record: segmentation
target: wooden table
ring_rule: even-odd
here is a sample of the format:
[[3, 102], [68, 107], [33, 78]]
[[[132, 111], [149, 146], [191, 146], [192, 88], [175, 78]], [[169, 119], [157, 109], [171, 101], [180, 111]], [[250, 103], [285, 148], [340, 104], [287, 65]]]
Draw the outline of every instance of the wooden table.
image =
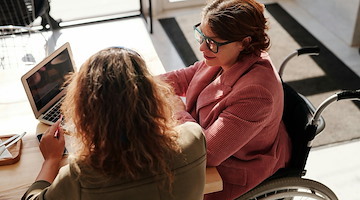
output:
[[214, 167], [207, 167], [206, 170], [206, 180], [205, 185], [204, 194], [206, 194], [214, 192], [220, 191], [223, 189], [223, 185], [222, 180], [216, 168]]
[[[4, 72], [0, 70], [0, 135], [18, 134], [26, 131], [27, 133], [24, 137], [22, 143], [21, 155], [20, 159], [17, 163], [10, 165], [0, 166], [0, 199], [20, 199], [23, 194], [34, 181], [41, 167], [43, 160], [43, 158], [38, 146], [38, 142], [35, 134], [43, 132], [49, 127], [47, 125], [40, 123], [35, 119], [20, 82], [19, 76], [9, 72], [4, 73]], [[205, 194], [222, 190], [222, 181], [215, 167], [211, 167], [206, 169], [206, 175]]]

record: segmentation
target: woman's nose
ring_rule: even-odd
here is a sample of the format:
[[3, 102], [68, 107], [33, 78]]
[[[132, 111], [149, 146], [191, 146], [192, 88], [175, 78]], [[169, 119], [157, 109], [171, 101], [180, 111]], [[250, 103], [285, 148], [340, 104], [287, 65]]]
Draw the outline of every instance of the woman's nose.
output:
[[203, 52], [204, 51], [209, 50], [207, 46], [205, 41], [203, 41], [200, 45], [199, 50]]

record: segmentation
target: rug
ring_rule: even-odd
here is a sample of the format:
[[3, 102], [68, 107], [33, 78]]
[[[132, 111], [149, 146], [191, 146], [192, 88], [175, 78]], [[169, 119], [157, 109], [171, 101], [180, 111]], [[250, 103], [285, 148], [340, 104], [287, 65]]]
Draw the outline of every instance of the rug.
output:
[[[283, 80], [309, 99], [316, 108], [324, 100], [328, 97], [343, 89], [356, 89], [360, 88], [360, 78], [317, 39], [299, 23], [277, 3], [266, 4], [265, 16], [269, 19], [269, 29], [268, 33], [271, 40], [271, 46], [269, 53], [275, 66], [279, 66], [286, 57], [297, 49], [304, 46], [318, 46], [320, 49], [320, 55], [316, 56], [302, 56], [296, 57], [290, 61], [284, 71]], [[322, 146], [351, 140], [360, 139], [360, 102], [356, 101], [340, 101], [327, 108], [323, 113], [323, 117], [326, 122], [326, 126], [323, 132], [316, 137], [313, 144], [314, 147]], [[197, 60], [203, 59], [199, 49], [199, 45], [194, 38], [193, 33], [193, 26], [201, 20], [200, 9], [198, 13], [189, 14], [177, 16], [173, 18], [167, 18], [159, 19], [159, 21], [186, 66], [193, 64]]]

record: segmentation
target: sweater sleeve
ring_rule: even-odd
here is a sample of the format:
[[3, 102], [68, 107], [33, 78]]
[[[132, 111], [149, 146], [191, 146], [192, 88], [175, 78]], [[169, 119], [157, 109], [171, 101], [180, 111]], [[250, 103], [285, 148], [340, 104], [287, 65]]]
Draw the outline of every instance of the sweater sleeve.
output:
[[48, 190], [45, 195], [45, 199], [74, 199], [72, 200], [80, 199], [80, 185], [78, 177], [78, 173], [76, 173], [77, 169], [75, 169], [75, 165], [73, 164], [69, 164], [60, 169], [58, 176], [55, 179], [51, 186], [49, 186]]
[[187, 122], [193, 122], [197, 123], [197, 121], [186, 111], [180, 111], [176, 113], [175, 114], [175, 119], [181, 123], [181, 124]]
[[161, 78], [168, 83], [174, 88], [175, 92], [178, 96], [185, 96], [189, 85], [194, 75], [197, 70], [199, 65], [195, 63], [194, 65], [188, 67], [173, 71], [160, 75]]
[[24, 200], [45, 199], [43, 197], [43, 191], [46, 191], [46, 188], [50, 186], [51, 184], [48, 182], [43, 180], [39, 180], [39, 181], [34, 182], [28, 189], [21, 199]]
[[[229, 99], [232, 103], [221, 112], [216, 120], [208, 127], [204, 130], [207, 142], [207, 166], [217, 166], [225, 160], [240, 150], [243, 147], [259, 133], [269, 121], [269, 117], [273, 111], [273, 102], [272, 95], [264, 88], [256, 86], [249, 86], [244, 90], [234, 95], [233, 100]], [[242, 96], [246, 96], [246, 98], [238, 98]], [[259, 143], [258, 145], [263, 145]]]
[[52, 184], [48, 182], [44, 181], [37, 181], [32, 184], [26, 192], [22, 198], [22, 200], [34, 200], [57, 199], [79, 199], [79, 184], [76, 180], [73, 173], [71, 173], [70, 169], [70, 165], [66, 165], [60, 169], [59, 173]]

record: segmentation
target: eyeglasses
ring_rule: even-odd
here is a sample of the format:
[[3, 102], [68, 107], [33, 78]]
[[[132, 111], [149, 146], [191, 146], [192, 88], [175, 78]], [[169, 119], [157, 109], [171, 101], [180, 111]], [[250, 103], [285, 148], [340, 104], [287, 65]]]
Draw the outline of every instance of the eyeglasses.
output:
[[214, 53], [218, 53], [219, 47], [224, 45], [229, 44], [236, 41], [231, 41], [223, 42], [221, 43], [214, 40], [204, 35], [198, 28], [200, 25], [200, 23], [197, 24], [193, 26], [194, 30], [195, 38], [201, 45], [205, 40], [207, 46], [211, 52], [212, 51]]

